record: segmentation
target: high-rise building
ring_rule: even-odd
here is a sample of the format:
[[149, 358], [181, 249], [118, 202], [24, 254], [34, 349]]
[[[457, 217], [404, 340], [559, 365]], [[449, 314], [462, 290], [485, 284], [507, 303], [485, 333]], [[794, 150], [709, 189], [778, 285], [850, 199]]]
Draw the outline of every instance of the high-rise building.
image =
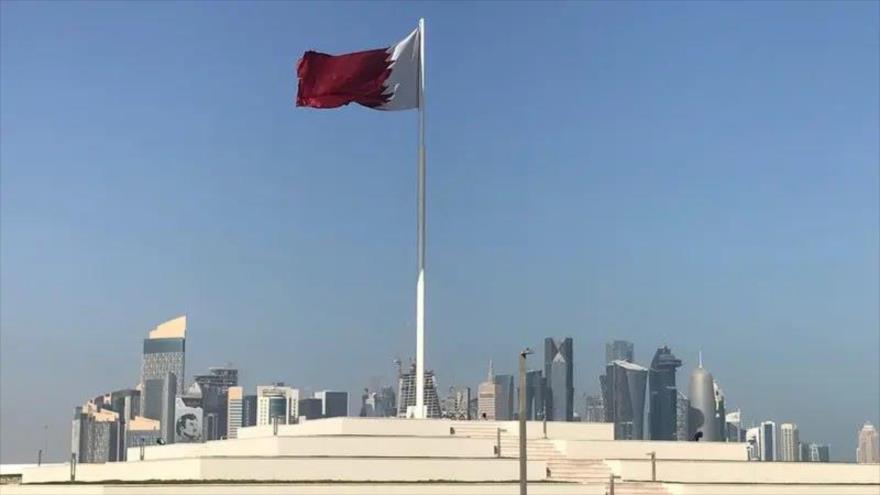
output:
[[880, 440], [878, 440], [878, 434], [877, 430], [870, 422], [866, 422], [860, 431], [858, 438], [857, 457], [857, 462], [864, 464], [880, 463]]
[[273, 425], [276, 417], [279, 424], [285, 424], [292, 423], [298, 415], [299, 390], [285, 386], [280, 382], [273, 385], [265, 386], [257, 386], [257, 425]]
[[544, 374], [546, 386], [544, 396], [547, 420], [560, 421], [571, 421], [574, 415], [573, 354], [573, 341], [570, 336], [557, 341], [549, 337], [545, 339], [544, 352]]
[[[525, 392], [526, 408], [526, 420], [538, 420], [543, 419], [543, 412], [545, 404], [544, 399], [544, 395], [545, 381], [540, 370], [531, 370], [526, 372], [526, 388]], [[517, 400], [513, 408], [518, 416], [519, 411], [519, 394], [522, 393], [517, 384]]]
[[807, 460], [811, 462], [830, 462], [830, 446], [823, 444], [810, 443], [808, 447], [809, 453], [809, 457], [805, 459], [803, 457], [802, 460]]
[[764, 421], [759, 425], [757, 444], [759, 451], [759, 456], [761, 461], [773, 461], [777, 460], [778, 456], [777, 426], [775, 422], [771, 421]]
[[331, 417], [343, 417], [348, 416], [348, 392], [324, 390], [315, 393], [315, 398], [321, 400], [322, 410], [322, 417], [330, 418]]
[[754, 427], [746, 430], [745, 435], [747, 445], [748, 459], [754, 461], [761, 460], [761, 451], [760, 447], [761, 427]]
[[678, 392], [676, 384], [676, 369], [682, 365], [682, 361], [674, 356], [667, 345], [657, 349], [651, 363], [649, 374], [649, 411], [650, 438], [654, 440], [676, 440], [677, 413], [677, 402]]
[[238, 385], [238, 369], [230, 367], [210, 367], [207, 375], [196, 375], [193, 380], [201, 386], [208, 385], [216, 387], [222, 391], [226, 391], [231, 387]]
[[[398, 379], [398, 393], [397, 416], [403, 418], [407, 417], [407, 412], [411, 406], [415, 408], [417, 391], [415, 363], [412, 363], [409, 371], [405, 373], [401, 372]], [[425, 382], [423, 392], [424, 396], [423, 399], [427, 412], [428, 418], [441, 418], [441, 413], [440, 404], [437, 389], [437, 382], [433, 370], [424, 370], [424, 377]]]
[[689, 396], [690, 404], [689, 427], [689, 439], [699, 436], [702, 441], [719, 441], [719, 429], [716, 414], [716, 407], [713, 376], [702, 366], [702, 357], [700, 357], [699, 366], [693, 370], [691, 376]]
[[237, 386], [230, 386], [227, 390], [227, 422], [226, 435], [228, 439], [237, 438], [238, 429], [243, 425], [242, 421], [243, 411], [243, 387]]
[[489, 365], [489, 369], [486, 381], [480, 384], [478, 388], [478, 419], [491, 420], [495, 420], [498, 412], [501, 408], [500, 404], [501, 386], [495, 381], [494, 368], [490, 359]]
[[126, 426], [126, 444], [130, 447], [136, 447], [142, 445], [155, 445], [162, 438], [160, 422], [146, 417], [137, 416], [136, 418], [128, 422]]
[[175, 442], [175, 420], [178, 380], [174, 373], [167, 371], [162, 382], [162, 395], [160, 422], [163, 441], [167, 444], [171, 444]]
[[605, 422], [605, 413], [604, 402], [601, 395], [596, 396], [586, 396], [585, 403], [586, 401], [585, 414], [583, 420], [585, 422]]
[[362, 397], [362, 407], [359, 415], [362, 417], [392, 417], [396, 416], [396, 403], [394, 390], [390, 387], [383, 387], [377, 392], [371, 392], [366, 388]]
[[498, 408], [496, 409], [495, 416], [495, 420], [510, 420], [514, 419], [514, 413], [515, 409], [514, 402], [514, 379], [512, 375], [506, 374], [501, 374], [494, 377], [496, 385], [499, 385], [498, 391], [497, 404]]
[[713, 379], [713, 391], [715, 403], [715, 420], [717, 441], [726, 441], [727, 437], [726, 412], [725, 401], [725, 396], [720, 386], [717, 381]]
[[150, 331], [148, 337], [143, 343], [143, 357], [141, 379], [143, 390], [140, 401], [141, 415], [153, 419], [160, 419], [162, 414], [162, 395], [163, 379], [167, 373], [173, 373], [176, 379], [175, 389], [181, 393], [184, 389], [186, 316], [182, 316], [157, 326], [154, 330]]
[[471, 388], [464, 386], [457, 387], [451, 386], [442, 408], [442, 417], [450, 419], [466, 420], [471, 419], [469, 415], [469, 404], [471, 397]]
[[111, 392], [110, 396], [109, 405], [104, 406], [120, 414], [120, 419], [127, 421], [133, 419], [140, 414], [140, 400], [141, 394], [139, 390], [133, 389], [125, 389]]
[[299, 400], [299, 419], [318, 419], [323, 417], [323, 400], [319, 398], [307, 398]]
[[90, 401], [83, 406], [75, 408], [75, 412], [72, 424], [71, 453], [76, 455], [77, 462], [84, 463], [98, 463], [122, 461], [125, 455], [124, 440], [124, 433], [118, 412], [107, 409], [102, 409], [101, 404]]
[[782, 423], [779, 427], [779, 435], [780, 439], [779, 448], [779, 461], [796, 462], [800, 461], [800, 444], [799, 431], [797, 425], [792, 423]]
[[605, 421], [614, 423], [615, 440], [640, 440], [644, 438], [644, 415], [646, 386], [648, 369], [629, 361], [617, 360], [609, 363], [606, 367], [606, 374], [600, 377], [603, 393], [603, 398], [605, 409]]
[[632, 342], [621, 340], [616, 340], [606, 343], [606, 349], [605, 362], [609, 363], [616, 360], [634, 362], [634, 345]]
[[725, 414], [726, 434], [723, 438], [730, 442], [745, 442], [745, 431], [742, 427], [741, 411], [739, 410]]
[[258, 401], [256, 395], [244, 395], [242, 402], [242, 419], [241, 426], [246, 427], [255, 426], [257, 423], [257, 409]]
[[690, 401], [680, 390], [678, 393], [676, 407], [676, 440], [681, 441], [690, 441], [690, 429], [689, 425], [690, 411]]

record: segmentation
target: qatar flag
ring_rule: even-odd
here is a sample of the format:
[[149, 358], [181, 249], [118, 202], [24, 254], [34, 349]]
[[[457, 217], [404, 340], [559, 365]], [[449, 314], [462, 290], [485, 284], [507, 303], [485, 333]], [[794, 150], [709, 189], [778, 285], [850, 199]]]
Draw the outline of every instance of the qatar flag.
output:
[[353, 102], [376, 110], [406, 110], [418, 107], [421, 63], [421, 39], [420, 30], [416, 29], [404, 39], [391, 47], [338, 55], [307, 51], [299, 61], [297, 67], [299, 83], [296, 106], [318, 108], [336, 108]]

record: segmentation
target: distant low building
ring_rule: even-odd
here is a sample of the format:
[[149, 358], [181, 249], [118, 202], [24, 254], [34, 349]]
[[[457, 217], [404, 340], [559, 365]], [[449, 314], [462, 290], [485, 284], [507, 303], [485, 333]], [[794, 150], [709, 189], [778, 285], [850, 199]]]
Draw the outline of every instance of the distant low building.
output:
[[322, 417], [328, 418], [333, 417], [341, 417], [348, 416], [348, 392], [325, 390], [315, 393], [315, 398], [320, 400], [322, 405]]
[[308, 420], [313, 419], [318, 419], [324, 416], [322, 411], [323, 407], [322, 400], [318, 398], [308, 398], [299, 400], [299, 418]]
[[604, 422], [605, 420], [604, 402], [601, 395], [597, 396], [587, 396], [585, 401], [586, 401], [585, 415], [583, 419], [584, 422]]
[[442, 402], [442, 416], [445, 418], [463, 420], [472, 419], [469, 415], [469, 405], [471, 397], [471, 391], [470, 387], [462, 386], [457, 387], [453, 386], [449, 389], [446, 399]]
[[272, 385], [257, 386], [257, 425], [273, 425], [276, 417], [279, 424], [284, 424], [292, 423], [298, 415], [298, 404], [300, 397], [299, 390], [286, 386], [282, 383], [277, 383]]
[[364, 417], [391, 417], [396, 416], [396, 397], [393, 388], [389, 387], [382, 387], [378, 392], [371, 392], [366, 388], [362, 397], [362, 404], [359, 416]]

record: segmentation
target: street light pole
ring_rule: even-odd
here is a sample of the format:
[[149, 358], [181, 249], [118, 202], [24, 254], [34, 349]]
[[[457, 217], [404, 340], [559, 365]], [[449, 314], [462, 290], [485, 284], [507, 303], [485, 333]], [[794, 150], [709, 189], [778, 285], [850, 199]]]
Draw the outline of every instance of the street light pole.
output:
[[527, 495], [527, 456], [526, 439], [527, 435], [526, 418], [526, 359], [528, 355], [533, 353], [532, 349], [527, 348], [520, 353], [519, 366], [519, 463], [520, 485], [520, 495]]

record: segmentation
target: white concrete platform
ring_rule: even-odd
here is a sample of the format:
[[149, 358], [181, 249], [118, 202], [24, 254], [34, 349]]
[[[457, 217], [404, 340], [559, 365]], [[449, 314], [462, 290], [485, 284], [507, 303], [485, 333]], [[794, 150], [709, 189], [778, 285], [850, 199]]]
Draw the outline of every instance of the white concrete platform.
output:
[[[241, 438], [198, 444], [183, 444], [145, 447], [143, 461], [138, 448], [129, 449], [129, 462], [78, 465], [75, 478], [90, 485], [69, 484], [69, 465], [52, 465], [22, 468], [22, 485], [3, 485], [3, 495], [43, 493], [72, 494], [210, 493], [277, 494], [474, 494], [501, 495], [518, 493], [517, 422], [413, 420], [378, 418], [334, 418], [280, 426], [276, 436], [271, 426], [239, 429]], [[745, 444], [701, 442], [614, 441], [612, 425], [589, 423], [547, 423], [531, 422], [527, 425], [530, 492], [541, 495], [605, 495], [611, 474], [621, 477], [616, 486], [615, 495], [880, 495], [880, 466], [838, 463], [764, 463], [747, 461]], [[649, 452], [656, 453], [656, 480], [652, 480]]]

